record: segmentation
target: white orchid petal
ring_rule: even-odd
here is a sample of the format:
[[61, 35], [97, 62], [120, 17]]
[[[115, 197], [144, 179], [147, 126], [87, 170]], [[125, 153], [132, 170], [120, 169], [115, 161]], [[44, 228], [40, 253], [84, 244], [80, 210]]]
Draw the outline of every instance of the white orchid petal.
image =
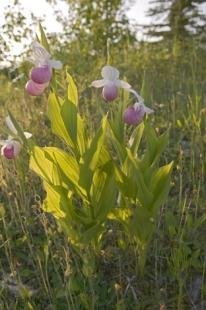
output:
[[38, 56], [46, 58], [50, 58], [50, 54], [49, 53], [39, 42], [35, 41], [34, 41], [32, 45], [32, 49], [34, 54]]
[[128, 83], [122, 80], [118, 80], [119, 87], [118, 85], [118, 87], [125, 89], [130, 89], [131, 87], [132, 86]]
[[26, 139], [28, 139], [32, 137], [32, 134], [28, 132], [24, 132], [24, 137], [25, 135]]
[[138, 94], [138, 99], [140, 103], [144, 104], [144, 99], [139, 95]]
[[48, 64], [50, 67], [58, 70], [59, 68], [59, 70], [62, 69], [63, 65], [61, 61], [55, 60], [48, 60]]
[[40, 66], [47, 65], [50, 58], [50, 54], [47, 51], [39, 42], [36, 41], [32, 43], [32, 53], [33, 51], [31, 58], [30, 56], [30, 61], [36, 65], [36, 66]]
[[118, 83], [117, 85], [116, 81], [113, 81], [104, 79], [104, 86], [110, 86], [110, 87], [114, 86], [118, 87]]
[[[129, 91], [130, 92], [135, 95], [138, 100], [139, 100], [140, 97], [143, 99], [135, 90], [131, 88]], [[141, 99], [141, 101], [142, 101], [142, 100]]]
[[129, 89], [129, 92], [133, 93], [138, 100], [139, 103], [144, 104], [144, 99], [133, 89]]
[[91, 86], [98, 88], [102, 87], [106, 85], [106, 81], [103, 79], [101, 80], [96, 80], [91, 83]]
[[144, 110], [146, 114], [149, 114], [154, 113], [154, 110], [151, 109], [144, 105]]
[[12, 133], [16, 135], [17, 133], [17, 131], [10, 117], [11, 116], [7, 116], [5, 119], [6, 124], [8, 128], [9, 128]]
[[140, 108], [141, 104], [139, 102], [135, 102], [133, 106], [135, 110], [138, 110]]
[[134, 105], [134, 109], [137, 110], [143, 107], [145, 113], [148, 114], [154, 113], [154, 110], [151, 109], [146, 106], [145, 105], [145, 104], [140, 102], [136, 102]]
[[139, 96], [137, 92], [133, 89], [132, 88], [128, 91], [130, 92], [136, 96], [137, 98]]
[[103, 78], [107, 80], [114, 81], [118, 79], [119, 77], [119, 71], [115, 68], [111, 66], [107, 65], [108, 66], [104, 66], [101, 71], [101, 74]]

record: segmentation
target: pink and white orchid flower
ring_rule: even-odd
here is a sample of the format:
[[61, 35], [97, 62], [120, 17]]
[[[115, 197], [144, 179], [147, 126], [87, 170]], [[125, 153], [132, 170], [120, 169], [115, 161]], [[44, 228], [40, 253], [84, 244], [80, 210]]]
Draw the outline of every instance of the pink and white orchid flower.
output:
[[145, 106], [143, 98], [135, 91], [133, 89], [129, 90], [129, 91], [135, 95], [138, 101], [132, 106], [129, 107], [124, 111], [123, 116], [123, 120], [126, 124], [133, 125], [137, 125], [141, 123], [142, 122], [145, 115], [146, 114], [150, 114], [154, 112], [154, 111], [146, 106]]
[[[7, 159], [13, 159], [17, 157], [21, 150], [21, 143], [19, 141], [11, 140], [5, 140], [3, 145], [1, 149], [1, 155], [5, 157]], [[1, 145], [1, 140], [0, 143]]]
[[112, 101], [117, 98], [118, 92], [118, 88], [123, 88], [129, 90], [131, 87], [131, 85], [126, 82], [119, 79], [119, 71], [115, 68], [111, 66], [107, 65], [102, 68], [101, 73], [103, 79], [93, 81], [91, 85], [94, 87], [99, 88], [103, 87], [102, 94], [103, 98], [107, 101]]
[[41, 95], [49, 84], [49, 82], [52, 76], [52, 69], [61, 69], [63, 64], [59, 61], [51, 59], [51, 57], [47, 50], [39, 43], [35, 41], [32, 45], [32, 56], [28, 59], [36, 66], [31, 70], [30, 74], [30, 78], [31, 78], [27, 83], [25, 87], [26, 90], [30, 95], [35, 96]]
[[49, 82], [41, 84], [37, 83], [32, 80], [30, 80], [26, 83], [25, 87], [26, 91], [32, 96], [37, 96], [41, 95], [48, 86], [49, 84]]
[[[1, 155], [7, 159], [13, 159], [17, 157], [21, 150], [22, 146], [22, 145], [19, 141], [15, 140], [13, 136], [11, 135], [10, 135], [7, 140], [0, 140], [0, 145], [2, 145], [1, 150]], [[16, 129], [10, 117], [8, 115], [5, 120], [7, 126], [11, 133], [12, 134], [15, 136], [18, 134]], [[24, 134], [26, 138], [27, 139], [31, 138], [32, 134], [28, 132], [24, 132]]]

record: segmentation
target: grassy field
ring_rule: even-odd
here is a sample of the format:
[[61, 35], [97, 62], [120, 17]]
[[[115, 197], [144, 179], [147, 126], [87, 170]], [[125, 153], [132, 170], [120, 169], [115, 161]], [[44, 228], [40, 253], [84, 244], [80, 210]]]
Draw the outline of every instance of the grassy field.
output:
[[[70, 244], [52, 216], [41, 211], [41, 202], [45, 196], [40, 179], [28, 169], [28, 156], [23, 151], [16, 161], [1, 159], [0, 220], [0, 309], [128, 309], [206, 309], [206, 284], [205, 277], [206, 257], [205, 240], [206, 226], [205, 153], [206, 135], [205, 82], [206, 64], [204, 51], [191, 44], [186, 52], [176, 51], [169, 53], [166, 47], [153, 44], [146, 44], [118, 55], [117, 51], [112, 52], [113, 63], [136, 89], [141, 90], [146, 103], [156, 111], [150, 120], [158, 135], [169, 128], [169, 143], [161, 159], [162, 164], [174, 161], [170, 192], [167, 201], [161, 208], [156, 226], [156, 231], [149, 248], [144, 276], [140, 275], [137, 268], [138, 255], [134, 245], [122, 232], [119, 226], [112, 221], [107, 222], [108, 228], [100, 253], [80, 253]], [[1, 133], [5, 130], [4, 119], [8, 107], [23, 127], [32, 132], [38, 145], [63, 145], [51, 132], [50, 125], [46, 115], [47, 107], [47, 94], [35, 99], [24, 93], [24, 86], [28, 73], [27, 67], [18, 69], [25, 74], [21, 80], [12, 83], [11, 74], [1, 74], [0, 103]], [[109, 108], [96, 91], [91, 90], [89, 86], [92, 80], [98, 78], [100, 69], [105, 63], [103, 58], [95, 61], [92, 73], [82, 66], [83, 58], [69, 64], [69, 70], [76, 80], [80, 96], [80, 109], [82, 113], [94, 121], [89, 123], [92, 128], [97, 123], [102, 112]], [[82, 265], [82, 255], [84, 255], [86, 270]], [[63, 73], [58, 78], [65, 84]], [[93, 67], [90, 63], [89, 70]]]

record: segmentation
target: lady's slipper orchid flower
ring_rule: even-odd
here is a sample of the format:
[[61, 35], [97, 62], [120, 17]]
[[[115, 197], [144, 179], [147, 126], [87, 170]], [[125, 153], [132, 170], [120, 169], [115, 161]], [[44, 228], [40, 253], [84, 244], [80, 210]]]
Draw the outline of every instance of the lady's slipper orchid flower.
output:
[[[13, 159], [18, 156], [18, 155], [20, 152], [22, 147], [20, 142], [19, 141], [11, 140], [6, 140], [8, 141], [4, 141], [4, 143], [1, 149], [1, 155], [5, 157], [7, 159]], [[1, 140], [0, 143], [1, 145]]]
[[123, 120], [126, 124], [133, 125], [137, 125], [141, 123], [142, 122], [145, 115], [146, 114], [150, 114], [154, 112], [153, 110], [149, 108], [144, 105], [144, 101], [142, 97], [135, 91], [132, 89], [129, 91], [134, 94], [137, 97], [138, 101], [134, 105], [127, 108], [124, 112], [123, 116]]
[[[0, 145], [2, 145], [1, 150], [1, 155], [5, 157], [7, 159], [13, 159], [17, 157], [21, 150], [22, 146], [22, 145], [19, 141], [15, 140], [12, 136], [9, 136], [7, 140], [0, 140]], [[18, 134], [16, 129], [10, 117], [8, 115], [5, 120], [6, 122], [7, 127], [8, 127], [12, 134], [16, 135]], [[28, 132], [24, 132], [26, 139], [29, 139], [32, 135], [32, 134]]]
[[47, 83], [49, 82], [52, 76], [52, 71], [50, 67], [48, 66], [44, 66], [40, 67], [36, 67], [32, 68], [31, 72], [30, 73], [30, 77], [33, 82], [37, 83], [43, 85], [41, 84]]
[[36, 66], [31, 70], [30, 75], [31, 80], [28, 81], [25, 87], [26, 90], [30, 95], [35, 96], [41, 95], [45, 89], [49, 84], [49, 82], [52, 76], [52, 68], [57, 69], [61, 69], [63, 64], [59, 61], [51, 59], [51, 57], [47, 50], [39, 43], [35, 41], [32, 45], [32, 56], [28, 59]]
[[135, 105], [129, 107], [125, 110], [123, 115], [123, 119], [126, 124], [133, 125], [137, 125], [142, 122], [143, 119], [145, 114], [144, 106], [143, 105], [139, 103], [135, 103]]
[[107, 101], [112, 101], [117, 98], [118, 92], [118, 88], [123, 88], [129, 90], [131, 87], [131, 85], [124, 81], [120, 80], [119, 79], [119, 71], [115, 68], [111, 66], [107, 65], [102, 68], [101, 73], [101, 74], [103, 78], [104, 79], [93, 81], [91, 85], [94, 87], [98, 88], [103, 87], [102, 94], [103, 98]]
[[34, 80], [30, 80], [26, 83], [25, 88], [26, 92], [32, 96], [38, 96], [42, 94], [47, 86], [49, 85], [49, 83], [39, 84], [33, 81]]

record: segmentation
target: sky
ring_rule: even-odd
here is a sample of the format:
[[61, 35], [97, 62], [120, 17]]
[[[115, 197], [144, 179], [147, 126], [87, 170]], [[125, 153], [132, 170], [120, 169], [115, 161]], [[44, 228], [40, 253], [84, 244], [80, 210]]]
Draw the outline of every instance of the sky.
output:
[[130, 10], [127, 14], [129, 18], [134, 19], [140, 24], [147, 24], [151, 21], [151, 17], [147, 17], [146, 14], [147, 9], [148, 11], [149, 5], [149, 0], [136, 0], [134, 6], [132, 6]]

